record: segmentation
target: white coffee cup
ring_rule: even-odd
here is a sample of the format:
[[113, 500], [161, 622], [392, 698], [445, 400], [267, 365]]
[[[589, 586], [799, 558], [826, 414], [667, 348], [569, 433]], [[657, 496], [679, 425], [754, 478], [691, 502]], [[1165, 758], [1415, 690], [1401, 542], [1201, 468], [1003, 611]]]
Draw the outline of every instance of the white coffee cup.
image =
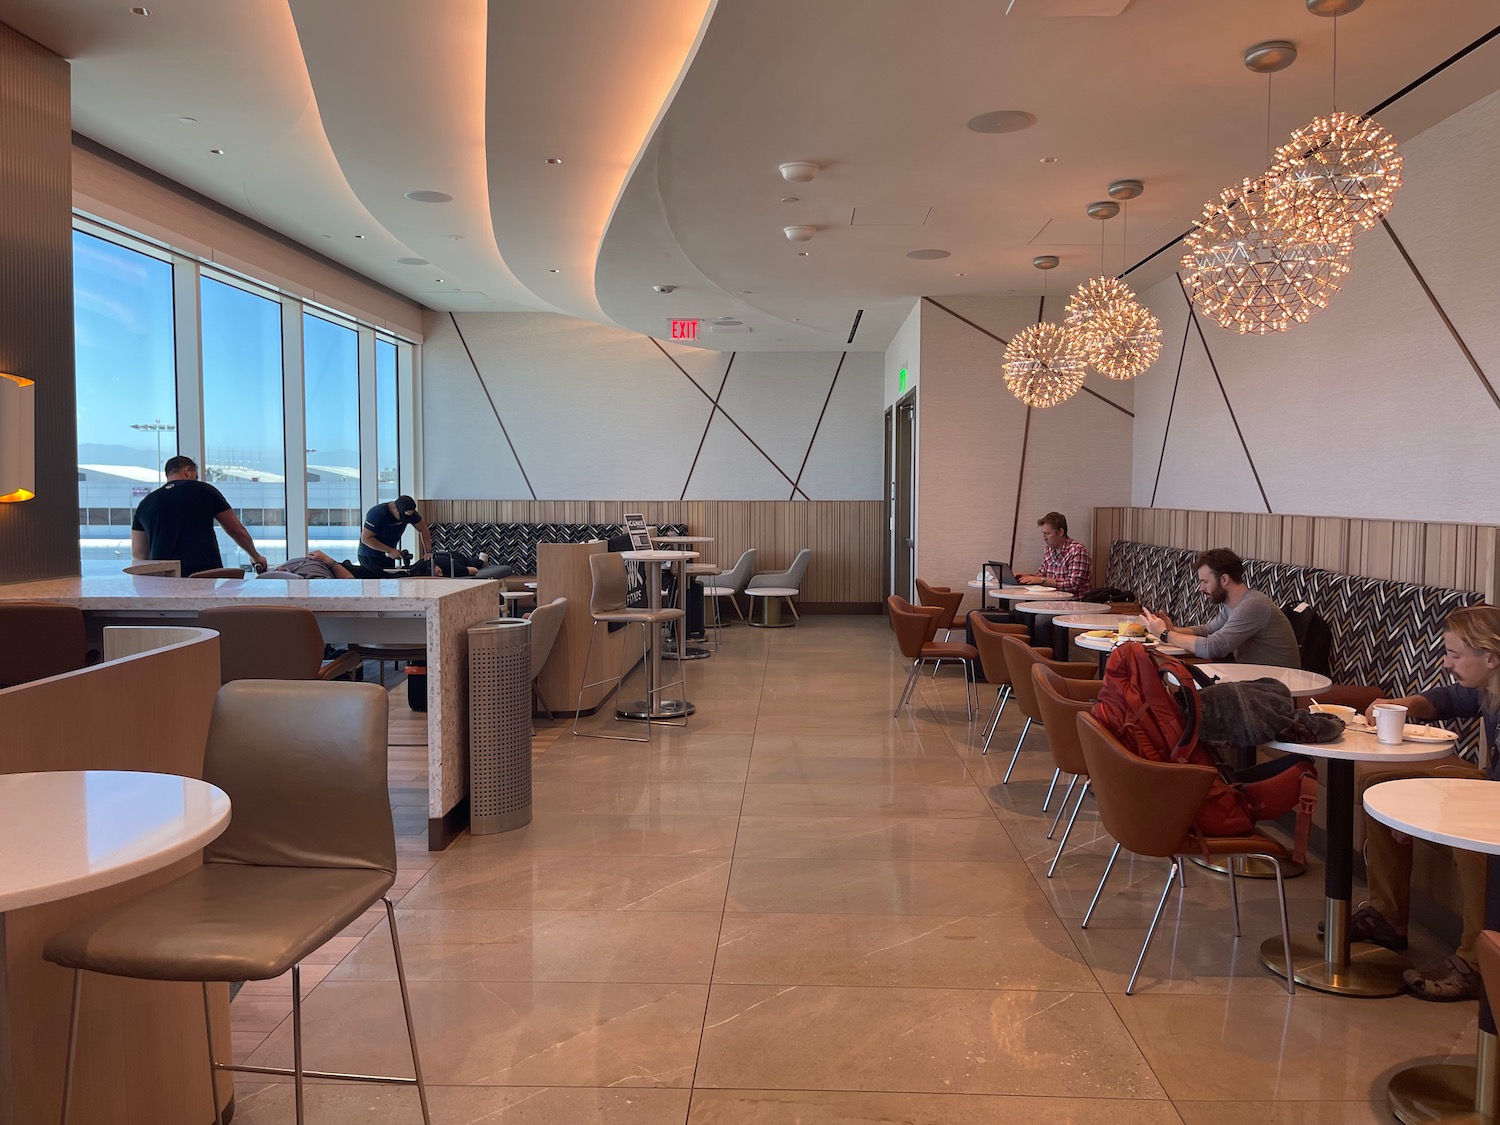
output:
[[1408, 708], [1402, 705], [1381, 703], [1375, 705], [1372, 709], [1375, 721], [1377, 740], [1381, 744], [1393, 745], [1402, 743]]

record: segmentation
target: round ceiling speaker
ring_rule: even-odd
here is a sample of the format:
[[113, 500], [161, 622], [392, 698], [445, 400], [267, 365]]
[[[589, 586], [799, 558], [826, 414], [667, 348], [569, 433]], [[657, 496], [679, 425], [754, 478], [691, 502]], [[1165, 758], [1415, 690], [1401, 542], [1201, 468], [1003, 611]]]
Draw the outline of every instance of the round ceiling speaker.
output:
[[780, 164], [779, 169], [780, 173], [787, 182], [802, 183], [812, 181], [822, 168], [816, 163], [804, 161], [794, 161]]
[[815, 235], [817, 228], [810, 225], [792, 225], [783, 228], [785, 236], [789, 241], [798, 242], [810, 241]]
[[998, 110], [977, 115], [969, 119], [966, 124], [971, 131], [988, 134], [1010, 133], [1024, 130], [1034, 125], [1038, 119], [1032, 113], [1018, 110]]
[[422, 203], [446, 203], [452, 201], [453, 196], [443, 192], [427, 190], [416, 190], [405, 193], [405, 198], [412, 201]]
[[906, 256], [910, 259], [921, 260], [933, 260], [942, 259], [952, 256], [950, 252], [945, 250], [932, 248], [930, 249], [920, 249], [908, 252]]

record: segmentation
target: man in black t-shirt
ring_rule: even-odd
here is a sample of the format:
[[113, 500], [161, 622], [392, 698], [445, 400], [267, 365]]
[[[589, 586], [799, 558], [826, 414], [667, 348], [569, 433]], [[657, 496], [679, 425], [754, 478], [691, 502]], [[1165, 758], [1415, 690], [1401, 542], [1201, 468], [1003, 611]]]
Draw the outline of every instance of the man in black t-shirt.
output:
[[256, 549], [254, 541], [218, 488], [198, 479], [198, 467], [192, 459], [181, 455], [170, 458], [164, 466], [166, 483], [142, 499], [132, 519], [132, 556], [139, 559], [179, 560], [183, 576], [224, 566], [213, 526], [216, 520], [235, 543], [249, 554], [257, 571], [266, 571], [267, 561]]
[[359, 565], [384, 570], [401, 560], [400, 540], [408, 525], [416, 529], [421, 542], [420, 558], [431, 554], [431, 542], [428, 528], [412, 497], [403, 494], [390, 503], [378, 504], [367, 511], [363, 525], [357, 559]]

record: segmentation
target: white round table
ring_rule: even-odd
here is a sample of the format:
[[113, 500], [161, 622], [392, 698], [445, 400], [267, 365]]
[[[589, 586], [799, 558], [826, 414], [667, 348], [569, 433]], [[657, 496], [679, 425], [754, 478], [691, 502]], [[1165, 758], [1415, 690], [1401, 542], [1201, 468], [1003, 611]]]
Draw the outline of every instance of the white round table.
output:
[[[1500, 928], [1500, 832], [1500, 787], [1492, 780], [1435, 777], [1393, 780], [1370, 787], [1364, 796], [1365, 811], [1375, 819], [1409, 835], [1458, 848], [1487, 854], [1486, 928]], [[1494, 1016], [1486, 995], [1481, 994], [1477, 1056], [1480, 1067], [1461, 1064], [1424, 1065], [1403, 1069], [1389, 1080], [1387, 1094], [1391, 1110], [1405, 1125], [1426, 1125], [1430, 1122], [1493, 1122], [1500, 1103], [1500, 1061]], [[1478, 1074], [1486, 1076], [1485, 1089], [1479, 1089]]]
[[[799, 588], [763, 586], [748, 588], [743, 592], [751, 599], [751, 611], [748, 623], [752, 626], [763, 628], [778, 628], [791, 627], [795, 622], [785, 620], [781, 612], [781, 599], [793, 597], [800, 593]], [[761, 611], [758, 615], [757, 608]]]
[[[1071, 638], [1071, 642], [1080, 648], [1098, 652], [1100, 656], [1101, 672], [1108, 654], [1118, 646], [1132, 640], [1143, 643], [1147, 643], [1141, 638], [1101, 638], [1079, 635]], [[1158, 641], [1147, 645], [1150, 650], [1173, 656], [1181, 656], [1186, 654], [1186, 650], [1174, 645], [1162, 643]], [[1059, 626], [1063, 625], [1062, 619], [1054, 619], [1054, 625]], [[1091, 625], [1091, 629], [1107, 628], [1102, 625]]]
[[1067, 592], [1048, 587], [1015, 585], [998, 585], [993, 582], [981, 583], [978, 579], [966, 582], [968, 587], [974, 589], [983, 589], [1000, 600], [1008, 602], [1022, 600], [1038, 601], [1043, 600], [1072, 600], [1075, 596]]
[[1271, 678], [1279, 680], [1285, 684], [1294, 696], [1308, 696], [1327, 690], [1332, 684], [1331, 678], [1321, 674], [1304, 670], [1275, 666], [1232, 662], [1222, 663], [1207, 662], [1196, 664], [1199, 670], [1224, 682], [1240, 682], [1263, 678]]
[[[1316, 990], [1359, 997], [1393, 996], [1403, 991], [1402, 974], [1411, 965], [1405, 957], [1370, 943], [1350, 943], [1348, 935], [1353, 869], [1353, 834], [1355, 803], [1354, 762], [1397, 764], [1430, 761], [1453, 753], [1453, 743], [1404, 742], [1393, 746], [1380, 743], [1372, 731], [1347, 727], [1339, 741], [1311, 744], [1275, 741], [1265, 744], [1272, 749], [1324, 759], [1326, 788], [1325, 937], [1294, 938], [1292, 949], [1294, 981]], [[1279, 975], [1285, 974], [1284, 953], [1280, 936], [1267, 939], [1261, 946], [1262, 962]]]
[[[647, 693], [644, 699], [622, 702], [617, 707], [617, 717], [640, 720], [686, 717], [695, 711], [694, 705], [686, 699], [659, 699], [663, 642], [661, 629], [656, 627], [653, 631], [650, 655], [647, 661]], [[698, 551], [649, 550], [643, 551], [631, 550], [621, 552], [622, 559], [646, 563], [646, 581], [649, 608], [655, 613], [662, 608], [662, 567], [669, 562], [683, 562], [698, 557]]]
[[1029, 614], [1037, 619], [1031, 635], [1040, 643], [1050, 630], [1054, 660], [1065, 661], [1069, 658], [1067, 630], [1060, 632], [1050, 627], [1058, 615], [1105, 613], [1110, 608], [1107, 604], [1078, 601], [1060, 591], [1054, 591], [1054, 597], [1022, 601], [1011, 606], [1012, 614]]
[[[691, 580], [700, 575], [718, 574], [721, 570], [716, 564], [683, 564], [680, 577], [687, 587], [681, 605], [688, 613], [688, 624], [683, 631], [692, 640], [705, 640], [703, 594], [700, 586]], [[715, 537], [696, 535], [654, 535], [652, 539], [653, 544], [666, 544], [676, 547], [692, 547], [714, 543]], [[668, 648], [664, 655], [676, 659], [707, 659], [712, 655], [707, 648], [679, 643], [673, 648]]]
[[[194, 853], [223, 832], [230, 820], [230, 801], [222, 790], [199, 780], [170, 775], [116, 771], [58, 771], [0, 775], [0, 950], [5, 944], [6, 911], [51, 902], [118, 884], [165, 867]], [[11, 1125], [11, 1044], [14, 1040], [11, 1027], [5, 989], [0, 976], [0, 1043], [7, 1048], [0, 1060], [0, 1122]]]

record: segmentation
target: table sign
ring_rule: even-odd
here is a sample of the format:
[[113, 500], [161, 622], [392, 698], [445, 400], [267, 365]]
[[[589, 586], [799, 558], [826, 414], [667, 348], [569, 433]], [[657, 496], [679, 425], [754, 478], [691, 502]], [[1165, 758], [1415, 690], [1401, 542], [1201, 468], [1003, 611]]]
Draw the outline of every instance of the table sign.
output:
[[631, 541], [631, 550], [642, 551], [650, 550], [652, 546], [644, 515], [640, 513], [625, 513], [625, 527]]

